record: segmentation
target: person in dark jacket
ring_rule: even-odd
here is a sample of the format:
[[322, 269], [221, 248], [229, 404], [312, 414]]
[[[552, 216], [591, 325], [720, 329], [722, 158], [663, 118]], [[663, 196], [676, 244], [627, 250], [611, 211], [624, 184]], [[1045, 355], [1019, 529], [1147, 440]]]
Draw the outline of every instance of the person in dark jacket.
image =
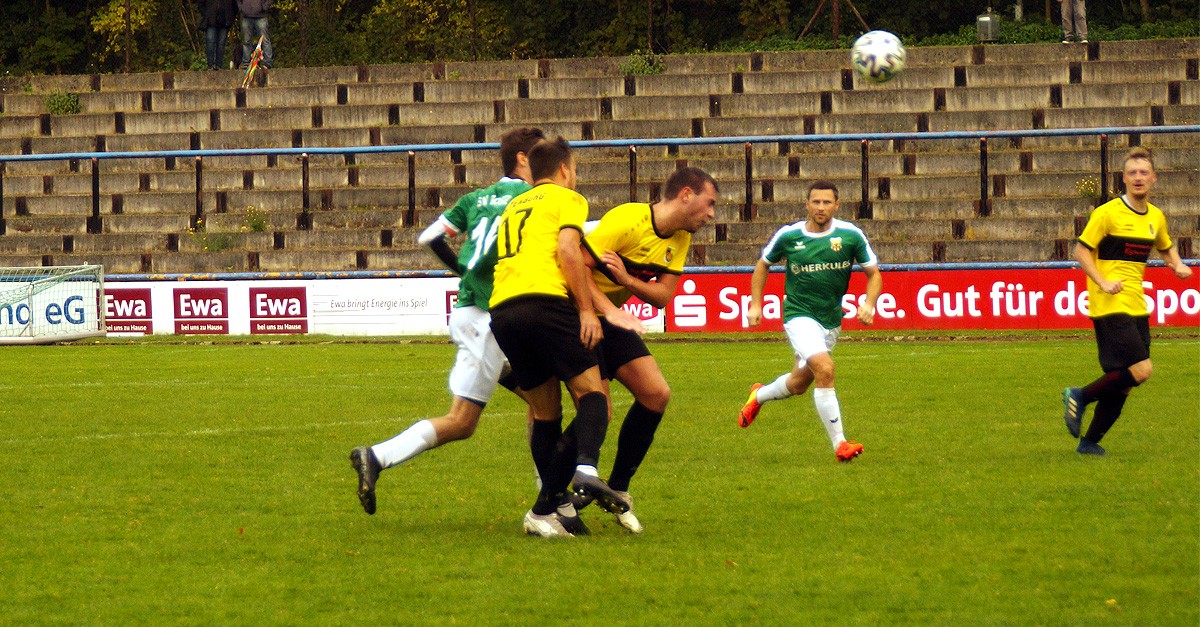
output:
[[236, 0], [199, 0], [200, 28], [205, 31], [206, 39], [206, 51], [207, 69], [212, 70], [221, 69], [224, 61], [224, 50], [228, 32], [234, 23], [237, 13]]
[[264, 67], [269, 68], [273, 67], [273, 51], [268, 28], [268, 11], [272, 8], [274, 0], [237, 0], [238, 7], [241, 13], [240, 27], [241, 25], [243, 56], [242, 67], [247, 68], [251, 57], [260, 36], [263, 38], [262, 47], [263, 57], [261, 63]]

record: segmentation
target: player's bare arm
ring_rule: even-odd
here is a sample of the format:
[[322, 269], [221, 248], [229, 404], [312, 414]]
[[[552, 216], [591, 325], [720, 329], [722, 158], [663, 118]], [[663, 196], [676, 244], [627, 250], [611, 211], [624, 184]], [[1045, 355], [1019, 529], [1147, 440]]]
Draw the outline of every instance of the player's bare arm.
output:
[[598, 318], [594, 309], [590, 290], [587, 284], [592, 283], [589, 269], [584, 262], [581, 247], [581, 233], [573, 228], [564, 228], [559, 231], [557, 250], [559, 261], [571, 295], [579, 311], [581, 329], [580, 340], [588, 348], [594, 348], [603, 336]]
[[613, 325], [636, 333], [640, 335], [645, 334], [645, 328], [640, 319], [612, 302], [593, 280], [589, 280], [589, 287], [591, 291], [593, 304], [597, 312], [602, 315]]
[[618, 327], [635, 332], [640, 335], [645, 334], [645, 327], [639, 319], [614, 303], [608, 298], [595, 282], [592, 272], [598, 262], [595, 256], [585, 244], [581, 248], [582, 259], [585, 265], [589, 270], [588, 274], [589, 278], [588, 284], [592, 295], [592, 302], [599, 314], [605, 316], [608, 321]]
[[1176, 247], [1172, 246], [1171, 248], [1165, 251], [1159, 251], [1166, 264], [1174, 273], [1179, 279], [1188, 279], [1192, 274], [1192, 269], [1182, 262]]
[[757, 263], [754, 270], [751, 281], [751, 300], [750, 305], [747, 311], [747, 321], [749, 326], [757, 326], [761, 324], [762, 320], [762, 306], [766, 283], [770, 272], [770, 264], [765, 260], [760, 258]]
[[600, 261], [608, 268], [615, 282], [625, 288], [642, 301], [661, 309], [666, 307], [675, 293], [680, 276], [665, 272], [658, 273], [653, 281], [644, 281], [628, 273], [620, 256], [611, 251], [606, 251], [601, 257]]
[[1081, 243], [1077, 243], [1075, 250], [1075, 257], [1081, 268], [1089, 278], [1099, 286], [1101, 290], [1106, 293], [1114, 295], [1119, 294], [1123, 288], [1121, 281], [1111, 281], [1106, 279], [1099, 270], [1093, 258], [1090, 250]]
[[877, 300], [882, 290], [882, 275], [877, 265], [863, 266], [863, 271], [867, 278], [866, 295], [866, 300], [863, 306], [858, 308], [857, 320], [861, 323], [868, 326], [873, 323], [876, 305]]

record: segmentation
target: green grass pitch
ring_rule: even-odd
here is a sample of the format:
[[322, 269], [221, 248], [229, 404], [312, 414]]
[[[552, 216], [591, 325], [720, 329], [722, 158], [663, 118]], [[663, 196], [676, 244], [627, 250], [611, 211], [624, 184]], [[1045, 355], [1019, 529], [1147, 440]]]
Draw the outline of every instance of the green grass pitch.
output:
[[[552, 542], [522, 535], [521, 518], [535, 496], [521, 401], [500, 390], [472, 440], [435, 450], [383, 474], [378, 490], [379, 513], [368, 518], [358, 505], [348, 450], [388, 438], [418, 419], [443, 414], [452, 347], [441, 343], [180, 344], [147, 342], [1, 349], [0, 421], [0, 623], [391, 624], [532, 624], [536, 623], [697, 624], [1197, 624], [1200, 619], [1200, 344], [1194, 336], [1154, 341], [1155, 376], [1134, 394], [1106, 442], [1107, 458], [1080, 458], [1062, 423], [1060, 391], [1099, 375], [1091, 339], [842, 342], [837, 351], [839, 393], [849, 437], [864, 442], [866, 453], [849, 465], [836, 463], [808, 396], [766, 405], [754, 426], [739, 430], [735, 416], [752, 381], [769, 381], [789, 366], [789, 351], [781, 335], [765, 341], [655, 341], [650, 344], [673, 388], [673, 400], [654, 447], [631, 488], [647, 532], [634, 538], [593, 507], [582, 511], [594, 535]], [[600, 469], [606, 474], [617, 435], [612, 428]], [[623, 390], [613, 395], [619, 416], [630, 402]]]

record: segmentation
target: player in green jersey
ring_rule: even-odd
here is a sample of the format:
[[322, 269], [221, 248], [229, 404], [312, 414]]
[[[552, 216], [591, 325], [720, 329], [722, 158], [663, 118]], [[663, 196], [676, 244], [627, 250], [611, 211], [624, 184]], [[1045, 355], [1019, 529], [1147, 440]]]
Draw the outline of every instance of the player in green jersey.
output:
[[849, 461], [864, 452], [861, 444], [845, 438], [840, 407], [834, 387], [835, 369], [831, 354], [841, 330], [842, 300], [848, 289], [852, 266], [857, 263], [867, 277], [865, 303], [857, 310], [857, 319], [866, 326], [873, 323], [877, 299], [882, 289], [882, 277], [878, 268], [878, 261], [863, 232], [853, 224], [833, 218], [840, 205], [837, 187], [829, 181], [818, 181], [809, 188], [806, 202], [807, 220], [783, 227], [769, 241], [756, 265], [752, 279], [751, 303], [746, 316], [751, 327], [761, 324], [763, 296], [771, 264], [783, 262], [786, 268], [783, 325], [798, 360], [792, 370], [766, 385], [753, 384], [748, 399], [739, 414], [739, 425], [746, 428], [754, 421], [763, 403], [802, 394], [812, 386], [814, 403], [839, 461]]
[[[357, 447], [350, 453], [351, 462], [359, 477], [358, 494], [362, 506], [369, 515], [376, 510], [375, 483], [381, 471], [406, 461], [425, 451], [453, 441], [469, 438], [474, 432], [484, 407], [491, 397], [505, 365], [505, 358], [491, 331], [488, 304], [492, 292], [494, 268], [497, 256], [494, 245], [499, 218], [512, 198], [530, 189], [531, 176], [527, 153], [543, 136], [542, 130], [534, 128], [517, 128], [501, 136], [500, 155], [505, 174], [496, 184], [466, 194], [450, 209], [445, 212], [419, 236], [418, 242], [431, 248], [454, 273], [461, 276], [457, 300], [449, 321], [451, 339], [458, 347], [455, 363], [450, 372], [449, 385], [453, 398], [449, 412], [438, 418], [420, 420], [395, 437], [371, 447]], [[461, 234], [468, 236], [456, 257], [444, 239]]]

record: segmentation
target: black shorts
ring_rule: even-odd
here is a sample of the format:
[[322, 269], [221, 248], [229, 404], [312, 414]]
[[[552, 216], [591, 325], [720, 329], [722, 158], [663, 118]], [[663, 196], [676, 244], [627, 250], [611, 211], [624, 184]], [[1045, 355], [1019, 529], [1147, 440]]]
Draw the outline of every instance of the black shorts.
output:
[[1100, 366], [1106, 372], [1126, 368], [1149, 358], [1151, 341], [1149, 328], [1148, 317], [1135, 317], [1125, 314], [1112, 314], [1092, 319], [1098, 348]]
[[519, 387], [526, 390], [534, 389], [553, 377], [566, 381], [599, 364], [597, 352], [584, 346], [580, 339], [581, 328], [578, 311], [569, 300], [549, 296], [530, 295], [508, 300], [491, 309], [491, 327], [496, 340], [508, 359]]
[[634, 332], [614, 325], [602, 317], [601, 321], [603, 337], [600, 347], [601, 367], [603, 378], [612, 380], [620, 367], [634, 360], [651, 354], [640, 336]]

